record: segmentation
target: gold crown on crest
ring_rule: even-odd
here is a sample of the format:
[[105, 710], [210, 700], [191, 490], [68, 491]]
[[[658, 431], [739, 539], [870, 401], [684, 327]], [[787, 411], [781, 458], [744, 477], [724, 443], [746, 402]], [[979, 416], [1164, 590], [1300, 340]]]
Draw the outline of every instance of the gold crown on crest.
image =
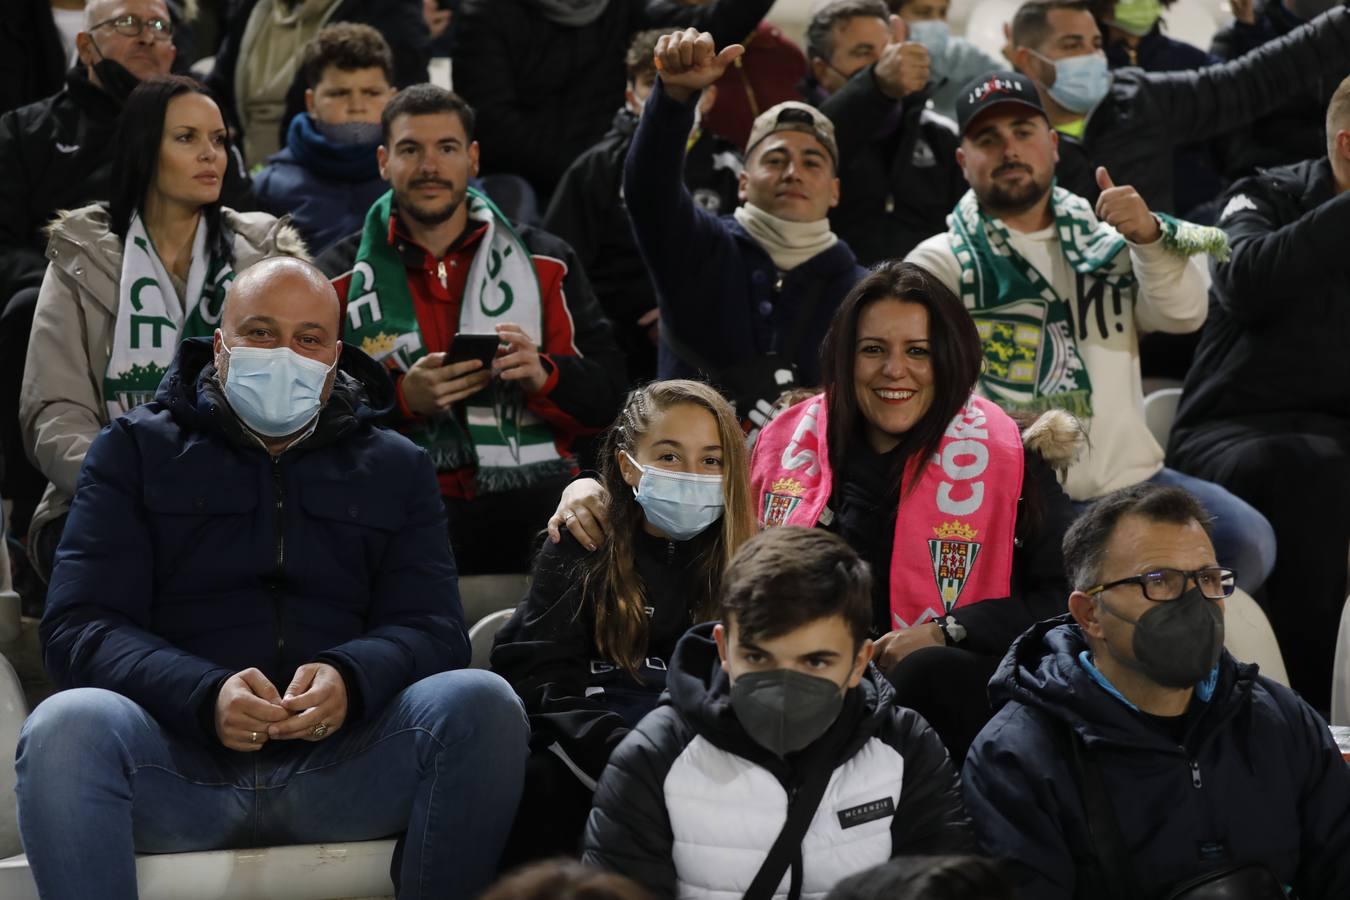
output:
[[787, 494], [798, 498], [804, 491], [803, 485], [799, 482], [789, 477], [784, 477], [773, 482], [771, 486], [771, 492], [778, 494]]
[[363, 339], [361, 349], [368, 355], [378, 360], [393, 351], [397, 347], [398, 334], [380, 333]]
[[977, 530], [964, 523], [957, 520], [944, 523], [932, 530], [939, 539], [958, 538], [972, 542], [978, 534]]

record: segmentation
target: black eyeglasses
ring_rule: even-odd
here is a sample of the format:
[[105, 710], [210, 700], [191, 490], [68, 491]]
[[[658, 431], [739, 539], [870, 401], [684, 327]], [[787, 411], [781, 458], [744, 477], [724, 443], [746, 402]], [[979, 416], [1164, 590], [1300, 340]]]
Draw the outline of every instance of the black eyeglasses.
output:
[[1137, 584], [1149, 601], [1164, 602], [1178, 599], [1185, 591], [1188, 582], [1194, 582], [1204, 597], [1213, 600], [1223, 599], [1232, 595], [1235, 589], [1235, 571], [1220, 567], [1211, 567], [1192, 571], [1164, 568], [1125, 578], [1088, 589], [1084, 593], [1095, 595], [1111, 588], [1126, 584]]
[[171, 20], [156, 17], [145, 20], [133, 14], [126, 14], [99, 22], [89, 27], [89, 32], [110, 24], [119, 34], [129, 37], [138, 37], [146, 28], [150, 29], [155, 40], [166, 41], [171, 39], [173, 31], [173, 25]]

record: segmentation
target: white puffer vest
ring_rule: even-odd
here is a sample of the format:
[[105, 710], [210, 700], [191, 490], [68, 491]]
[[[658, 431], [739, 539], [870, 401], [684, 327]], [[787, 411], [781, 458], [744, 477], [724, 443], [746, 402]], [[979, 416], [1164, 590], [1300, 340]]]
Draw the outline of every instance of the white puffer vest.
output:
[[[789, 796], [770, 771], [719, 748], [700, 735], [690, 742], [671, 767], [662, 787], [673, 833], [673, 860], [678, 874], [678, 897], [736, 900], [749, 888], [785, 822]], [[837, 882], [851, 874], [888, 861], [892, 851], [891, 824], [903, 785], [904, 761], [900, 753], [876, 736], [834, 771], [802, 845], [803, 874], [801, 896], [805, 900], [822, 899]], [[791, 873], [786, 873], [774, 896], [787, 897]]]

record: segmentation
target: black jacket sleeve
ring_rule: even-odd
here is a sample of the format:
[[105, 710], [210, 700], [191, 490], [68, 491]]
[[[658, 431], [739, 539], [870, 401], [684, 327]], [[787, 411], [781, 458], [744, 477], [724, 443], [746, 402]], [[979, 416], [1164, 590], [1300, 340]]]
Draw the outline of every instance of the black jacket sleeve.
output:
[[658, 900], [675, 897], [677, 876], [672, 856], [674, 837], [664, 797], [664, 782], [673, 764], [692, 737], [691, 730], [672, 706], [661, 706], [643, 719], [614, 750], [598, 786], [583, 842], [583, 863], [627, 876], [642, 885]]
[[[522, 235], [532, 254], [554, 257], [567, 269], [558, 295], [546, 295], [544, 350], [557, 375], [545, 396], [530, 398], [530, 409], [545, 419], [563, 427], [576, 427], [592, 432], [608, 426], [617, 414], [626, 384], [626, 368], [623, 355], [614, 339], [613, 330], [601, 307], [582, 265], [566, 243], [536, 230], [522, 229]], [[561, 335], [568, 327], [576, 353], [562, 352]]]
[[530, 722], [533, 746], [537, 751], [555, 745], [593, 782], [598, 780], [612, 751], [628, 730], [621, 716], [586, 696], [590, 660], [598, 658], [590, 628], [593, 618], [580, 609], [583, 602], [581, 562], [586, 554], [568, 533], [559, 546], [546, 541], [537, 558], [528, 594], [496, 636], [490, 668], [508, 681], [524, 703]]
[[0, 181], [0, 290], [7, 291], [0, 301], [0, 308], [8, 302], [13, 293], [25, 287], [39, 287], [46, 269], [47, 261], [39, 247], [35, 246], [36, 231], [43, 223], [30, 221], [31, 192], [35, 187], [25, 153], [23, 121], [18, 111], [11, 111], [0, 115], [0, 170], [6, 174]]
[[963, 795], [973, 821], [980, 854], [1006, 862], [1020, 900], [1073, 900], [1078, 873], [1073, 850], [1066, 841], [1067, 827], [1081, 828], [1081, 821], [1066, 822], [1063, 811], [1068, 803], [1082, 804], [1063, 758], [1062, 742], [1052, 738], [1047, 729], [1058, 725], [1044, 723], [1028, 709], [1002, 710], [979, 735], [968, 753], [962, 772]]
[[710, 33], [718, 50], [729, 44], [742, 42], [751, 34], [772, 6], [774, 0], [719, 0], [703, 6], [693, 6], [680, 0], [645, 0], [643, 21], [638, 28], [646, 28], [666, 26], [693, 27]]
[[1343, 193], [1292, 221], [1282, 225], [1273, 194], [1276, 189], [1267, 176], [1257, 176], [1240, 181], [1229, 191], [1229, 211], [1220, 223], [1230, 239], [1231, 253], [1229, 261], [1213, 265], [1213, 297], [1234, 320], [1248, 327], [1274, 317], [1289, 314], [1301, 295], [1322, 297], [1329, 274], [1350, 272], [1350, 256], [1345, 251], [1345, 235], [1350, 234], [1350, 193]]
[[961, 795], [960, 779], [940, 738], [919, 714], [907, 708], [897, 708], [885, 741], [904, 756], [904, 771], [900, 800], [892, 821], [892, 856], [959, 854], [972, 852], [974, 845], [972, 826]]
[[1015, 638], [1036, 622], [1063, 614], [1066, 610], [1069, 590], [1064, 568], [1061, 545], [1064, 534], [1075, 515], [1071, 502], [1060, 485], [1053, 469], [1035, 452], [1027, 451], [1023, 498], [1020, 503], [1017, 532], [1020, 545], [1014, 548], [1012, 596], [987, 600], [954, 609], [951, 614], [967, 631], [967, 637], [961, 646], [974, 652], [1002, 657]]
[[890, 111], [898, 101], [883, 93], [875, 78], [875, 64], [848, 80], [846, 84], [820, 104], [820, 109], [833, 123], [841, 163], [850, 160], [868, 144], [876, 133], [877, 125]]
[[592, 271], [598, 256], [601, 242], [599, 226], [606, 221], [604, 205], [617, 202], [618, 187], [610, 178], [612, 172], [604, 163], [604, 156], [593, 150], [578, 158], [564, 173], [551, 199], [544, 217], [544, 229], [565, 241], [571, 246], [583, 268], [588, 272]]
[[[1350, 817], [1344, 814], [1350, 806], [1350, 770], [1322, 719], [1307, 703], [1288, 692], [1287, 703], [1296, 704], [1297, 710], [1288, 733], [1300, 746], [1285, 758], [1307, 760], [1298, 800], [1301, 822], [1301, 840], [1299, 864], [1294, 886], [1298, 896], [1317, 897], [1350, 897]], [[1286, 691], [1277, 685], [1274, 690]]]
[[1336, 7], [1309, 23], [1229, 63], [1189, 71], [1139, 74], [1146, 81], [1148, 95], [1179, 144], [1201, 141], [1246, 125], [1282, 107], [1289, 99], [1315, 87], [1320, 79], [1338, 79], [1350, 72], [1350, 9]]

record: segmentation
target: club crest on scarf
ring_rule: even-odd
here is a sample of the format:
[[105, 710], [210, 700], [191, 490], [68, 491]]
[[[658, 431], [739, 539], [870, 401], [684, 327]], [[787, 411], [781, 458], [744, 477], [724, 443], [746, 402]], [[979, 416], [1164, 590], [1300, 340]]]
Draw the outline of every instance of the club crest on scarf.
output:
[[958, 520], [952, 520], [932, 529], [937, 538], [928, 541], [935, 578], [945, 612], [950, 612], [956, 604], [976, 562], [982, 545], [974, 540], [978, 534], [977, 530]]
[[783, 477], [772, 483], [770, 492], [766, 493], [764, 501], [763, 520], [765, 527], [776, 527], [784, 525], [791, 514], [800, 502], [805, 489], [801, 483], [789, 477]]

